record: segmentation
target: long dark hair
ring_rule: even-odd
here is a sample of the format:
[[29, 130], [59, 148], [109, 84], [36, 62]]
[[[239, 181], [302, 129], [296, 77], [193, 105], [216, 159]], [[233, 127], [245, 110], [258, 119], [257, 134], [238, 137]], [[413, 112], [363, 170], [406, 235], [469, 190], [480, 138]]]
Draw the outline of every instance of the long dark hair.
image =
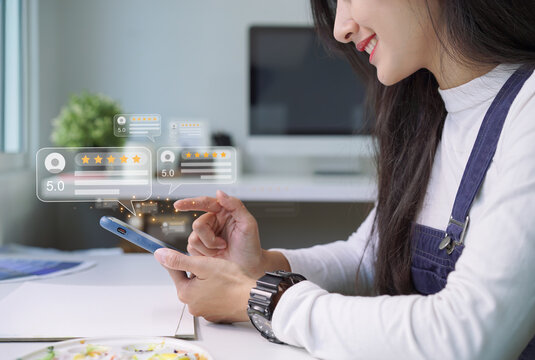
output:
[[[414, 292], [411, 275], [411, 225], [422, 205], [430, 175], [437, 146], [440, 139], [447, 112], [438, 91], [438, 84], [433, 74], [423, 68], [392, 86], [384, 86], [378, 81], [375, 68], [368, 64], [368, 55], [356, 51], [354, 44], [339, 43], [333, 37], [336, 0], [311, 0], [314, 20], [317, 31], [327, 48], [346, 57], [367, 88], [367, 113], [375, 118], [374, 135], [376, 142], [376, 157], [378, 192], [374, 225], [379, 237], [375, 267], [375, 290], [377, 294], [409, 294]], [[439, 0], [439, 19], [432, 18], [429, 3], [427, 3], [427, 11], [435, 32], [446, 54], [462, 64], [470, 66], [493, 65], [504, 63], [529, 64], [535, 67], [535, 2], [531, 0], [508, 1], [504, 0]]]

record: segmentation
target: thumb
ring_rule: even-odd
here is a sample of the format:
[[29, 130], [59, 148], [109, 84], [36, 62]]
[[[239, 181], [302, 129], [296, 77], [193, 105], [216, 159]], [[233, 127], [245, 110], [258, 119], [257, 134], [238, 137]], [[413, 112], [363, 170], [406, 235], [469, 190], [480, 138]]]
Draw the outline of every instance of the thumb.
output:
[[202, 277], [206, 274], [208, 269], [209, 257], [197, 256], [189, 256], [168, 248], [160, 248], [155, 251], [154, 255], [159, 262], [167, 268], [175, 270], [190, 272]]
[[217, 200], [220, 205], [231, 213], [233, 217], [237, 220], [247, 220], [253, 217], [246, 208], [244, 204], [237, 198], [228, 196], [227, 194], [220, 190], [217, 190], [216, 195]]

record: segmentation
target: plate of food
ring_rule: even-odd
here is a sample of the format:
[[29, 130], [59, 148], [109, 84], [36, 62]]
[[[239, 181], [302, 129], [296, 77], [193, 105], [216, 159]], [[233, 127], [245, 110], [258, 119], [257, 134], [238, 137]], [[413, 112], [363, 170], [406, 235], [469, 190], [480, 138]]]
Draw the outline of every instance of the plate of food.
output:
[[172, 338], [160, 337], [96, 337], [92, 338], [75, 339], [60, 342], [18, 358], [16, 360], [213, 360], [213, 357], [204, 349], [187, 341]]

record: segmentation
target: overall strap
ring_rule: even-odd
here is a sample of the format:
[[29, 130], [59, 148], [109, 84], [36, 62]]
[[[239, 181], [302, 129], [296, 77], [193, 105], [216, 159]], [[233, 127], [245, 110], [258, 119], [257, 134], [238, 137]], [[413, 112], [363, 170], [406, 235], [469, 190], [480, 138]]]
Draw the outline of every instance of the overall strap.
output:
[[469, 219], [468, 214], [473, 201], [484, 179], [485, 175], [494, 155], [504, 122], [510, 107], [526, 80], [530, 77], [534, 70], [525, 65], [515, 71], [509, 78], [500, 90], [490, 106], [484, 118], [463, 174], [453, 207], [450, 219], [446, 231], [446, 235], [445, 241], [449, 235], [454, 242], [444, 241], [445, 245], [441, 243], [441, 249], [449, 245], [448, 254], [452, 251], [451, 244], [462, 244], [464, 236]]

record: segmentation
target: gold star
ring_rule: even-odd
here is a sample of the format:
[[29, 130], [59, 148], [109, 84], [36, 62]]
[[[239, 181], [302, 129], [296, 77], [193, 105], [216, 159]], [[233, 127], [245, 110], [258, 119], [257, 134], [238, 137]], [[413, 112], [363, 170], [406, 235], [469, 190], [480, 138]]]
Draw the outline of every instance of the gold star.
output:
[[214, 158], [217, 157], [217, 153], [215, 152], [213, 152], [212, 155]]
[[88, 164], [90, 159], [90, 158], [87, 157], [87, 155], [84, 155], [83, 159], [82, 157], [83, 164]]
[[206, 158], [210, 155], [206, 152], [204, 154], [205, 159]]
[[196, 159], [197, 158], [201, 155], [197, 152], [195, 154]]
[[134, 163], [139, 163], [140, 159], [140, 156], [139, 158], [136, 154], [132, 159], [133, 159]]
[[191, 157], [191, 153], [189, 151], [186, 155], [187, 158], [190, 158]]
[[222, 152], [221, 155], [222, 157], [226, 157], [226, 153]]
[[108, 158], [107, 156], [108, 163], [114, 163], [115, 159], [111, 154]]
[[126, 163], [128, 158], [128, 156], [127, 158], [124, 154], [120, 159], [121, 159], [121, 163]]
[[97, 164], [101, 164], [102, 162], [102, 156], [101, 158], [98, 154], [96, 158], [93, 159], [95, 159], [95, 163]]

